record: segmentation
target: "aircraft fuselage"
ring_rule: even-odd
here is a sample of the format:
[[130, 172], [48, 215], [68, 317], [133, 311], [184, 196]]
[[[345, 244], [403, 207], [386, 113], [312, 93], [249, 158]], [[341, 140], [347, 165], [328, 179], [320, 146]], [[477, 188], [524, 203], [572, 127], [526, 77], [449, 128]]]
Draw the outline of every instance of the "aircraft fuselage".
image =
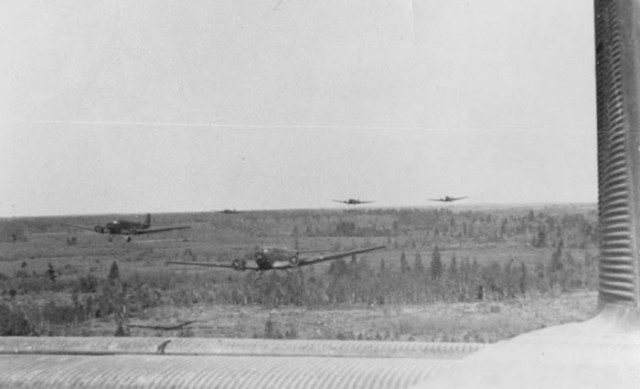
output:
[[103, 233], [107, 233], [115, 235], [135, 235], [138, 231], [143, 230], [149, 228], [149, 225], [142, 223], [127, 221], [122, 221], [117, 220], [108, 223], [104, 226], [96, 226], [96, 232]]
[[349, 199], [343, 203], [350, 205], [357, 205], [366, 203], [369, 201], [363, 201], [356, 199]]
[[279, 248], [262, 248], [255, 252], [254, 259], [260, 270], [270, 270], [279, 268], [279, 265], [286, 266], [297, 265], [299, 262], [298, 252], [291, 250]]

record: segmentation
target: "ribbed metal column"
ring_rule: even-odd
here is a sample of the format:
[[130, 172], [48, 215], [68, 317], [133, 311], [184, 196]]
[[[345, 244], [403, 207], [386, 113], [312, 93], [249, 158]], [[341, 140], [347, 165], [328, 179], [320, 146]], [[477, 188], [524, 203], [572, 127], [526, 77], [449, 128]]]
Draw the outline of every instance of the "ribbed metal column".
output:
[[640, 308], [640, 302], [640, 124], [640, 0], [595, 0], [596, 64], [597, 88], [599, 212], [601, 239], [600, 243], [601, 255], [599, 270], [599, 295], [601, 304], [614, 303]]

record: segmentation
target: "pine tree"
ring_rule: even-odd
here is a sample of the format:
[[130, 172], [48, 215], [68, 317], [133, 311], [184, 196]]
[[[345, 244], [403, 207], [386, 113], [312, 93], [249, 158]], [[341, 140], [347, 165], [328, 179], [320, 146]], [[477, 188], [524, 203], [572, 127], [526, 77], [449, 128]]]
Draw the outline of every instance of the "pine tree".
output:
[[51, 282], [55, 282], [56, 278], [56, 273], [51, 263], [49, 263], [48, 266], [47, 274]]
[[126, 326], [127, 314], [127, 309], [125, 301], [125, 293], [123, 286], [120, 282], [120, 278], [118, 266], [116, 260], [111, 265], [108, 277], [107, 276], [108, 283], [102, 292], [109, 306], [109, 310], [113, 312], [116, 325], [116, 336], [128, 336], [129, 332]]
[[537, 233], [537, 237], [534, 237], [532, 244], [535, 247], [541, 248], [543, 247], [547, 247], [547, 235], [545, 227], [541, 225], [538, 229]]
[[448, 269], [448, 273], [451, 279], [454, 279], [456, 276], [458, 272], [457, 260], [455, 255], [453, 255]]
[[521, 267], [519, 283], [520, 293], [525, 296], [527, 290], [528, 278], [528, 271], [525, 263], [521, 261]]
[[406, 255], [404, 251], [401, 252], [400, 263], [401, 271], [402, 273], [409, 272], [410, 270], [410, 268], [408, 262], [406, 258]]
[[111, 266], [110, 269], [109, 273], [108, 278], [111, 282], [114, 282], [120, 279], [119, 273], [119, 269], [116, 261], [114, 261]]
[[434, 250], [432, 255], [432, 259], [430, 265], [430, 271], [432, 279], [437, 279], [441, 277], [443, 269], [442, 261], [441, 260], [441, 255], [438, 246], [436, 246]]

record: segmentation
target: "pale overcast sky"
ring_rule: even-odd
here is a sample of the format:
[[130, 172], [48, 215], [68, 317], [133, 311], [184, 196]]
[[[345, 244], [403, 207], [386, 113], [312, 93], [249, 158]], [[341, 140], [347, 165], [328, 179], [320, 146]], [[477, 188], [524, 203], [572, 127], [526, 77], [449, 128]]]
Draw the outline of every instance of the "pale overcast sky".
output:
[[340, 207], [330, 200], [357, 197], [384, 206], [419, 206], [429, 204], [427, 198], [467, 194], [473, 204], [595, 202], [597, 195], [593, 3], [581, 0], [281, 0], [101, 1], [67, 0], [58, 1], [10, 0], [0, 4], [0, 168], [0, 216], [205, 211], [227, 208], [262, 209]]

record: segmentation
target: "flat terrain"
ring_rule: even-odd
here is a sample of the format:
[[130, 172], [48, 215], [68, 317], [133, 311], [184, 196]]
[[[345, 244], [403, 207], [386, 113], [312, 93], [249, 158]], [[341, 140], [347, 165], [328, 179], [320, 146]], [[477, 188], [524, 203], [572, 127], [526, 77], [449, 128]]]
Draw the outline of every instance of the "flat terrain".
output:
[[[131, 328], [133, 336], [181, 336], [235, 338], [265, 337], [268, 331], [273, 331], [271, 337], [310, 339], [350, 339], [455, 342], [493, 342], [509, 338], [519, 334], [550, 326], [589, 319], [595, 314], [597, 292], [582, 292], [561, 295], [554, 297], [531, 297], [498, 302], [452, 303], [438, 303], [419, 305], [399, 305], [391, 307], [357, 307], [337, 309], [312, 309], [293, 307], [270, 309], [255, 306], [199, 305], [187, 308], [165, 307], [154, 308], [131, 320], [131, 324], [152, 326], [157, 324], [174, 325], [189, 321], [195, 322], [178, 330], [165, 331], [143, 328]], [[107, 320], [97, 320], [86, 324], [76, 330], [76, 335], [107, 336], [113, 334], [113, 324]], [[269, 320], [272, 324], [272, 329], [267, 328]]]
[[[364, 339], [492, 342], [545, 326], [589, 318], [594, 313], [597, 254], [595, 206], [570, 205], [547, 207], [459, 207], [396, 209], [257, 211], [227, 214], [215, 212], [153, 215], [154, 226], [190, 225], [193, 229], [133, 237], [132, 242], [62, 225], [68, 223], [91, 226], [135, 215], [109, 215], [13, 219], [0, 221], [3, 240], [0, 244], [0, 306], [12, 320], [0, 321], [2, 334], [113, 335], [119, 325], [132, 335], [151, 336], [170, 333], [178, 336], [299, 338], [308, 339]], [[285, 273], [258, 274], [199, 267], [167, 266], [166, 261], [225, 262], [250, 256], [256, 247], [275, 246], [332, 252], [383, 244], [387, 249]], [[175, 326], [190, 320], [194, 323], [169, 332], [136, 326]]]

